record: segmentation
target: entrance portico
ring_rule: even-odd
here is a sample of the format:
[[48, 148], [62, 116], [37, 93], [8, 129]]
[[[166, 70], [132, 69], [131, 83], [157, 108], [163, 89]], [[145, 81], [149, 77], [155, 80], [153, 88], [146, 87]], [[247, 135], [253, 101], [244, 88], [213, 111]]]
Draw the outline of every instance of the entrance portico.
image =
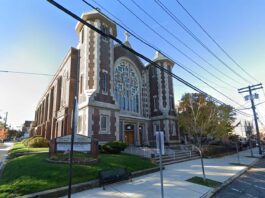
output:
[[119, 130], [119, 140], [129, 145], [141, 146], [148, 145], [149, 145], [149, 143], [147, 131], [148, 125], [148, 121], [143, 119], [134, 119], [126, 117], [120, 117]]

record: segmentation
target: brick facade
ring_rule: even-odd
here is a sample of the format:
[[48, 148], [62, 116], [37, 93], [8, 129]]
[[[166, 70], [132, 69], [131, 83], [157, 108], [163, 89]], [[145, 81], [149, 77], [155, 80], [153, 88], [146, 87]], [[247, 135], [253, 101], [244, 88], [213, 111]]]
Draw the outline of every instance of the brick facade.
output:
[[[82, 23], [78, 23], [75, 30], [79, 38], [79, 42], [76, 48], [71, 48], [44, 95], [41, 99], [35, 111], [35, 128], [36, 133], [50, 139], [60, 136], [63, 136], [71, 133], [71, 116], [75, 91], [75, 86], [78, 81], [78, 133], [83, 135], [94, 136], [100, 143], [115, 140], [119, 140], [138, 145], [149, 145], [154, 139], [154, 130], [164, 130], [166, 137], [166, 142], [171, 143], [179, 143], [179, 136], [175, 110], [171, 108], [174, 102], [173, 84], [172, 78], [165, 73], [150, 65], [144, 65], [139, 58], [124, 48], [120, 45], [114, 45], [112, 40], [104, 37], [86, 27]], [[92, 11], [82, 15], [82, 18], [103, 31], [117, 37], [116, 25], [96, 11]], [[154, 57], [153, 61], [165, 68], [171, 70], [174, 64], [171, 60], [158, 53]], [[124, 44], [131, 47], [127, 37]]]

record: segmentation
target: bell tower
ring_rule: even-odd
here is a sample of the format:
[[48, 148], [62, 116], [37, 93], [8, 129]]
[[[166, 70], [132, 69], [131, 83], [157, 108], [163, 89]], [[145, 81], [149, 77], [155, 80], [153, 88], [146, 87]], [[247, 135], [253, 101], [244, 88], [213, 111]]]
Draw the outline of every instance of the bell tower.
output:
[[[92, 136], [92, 135], [100, 141], [102, 139], [110, 141], [116, 140], [118, 128], [118, 118], [117, 114], [118, 108], [115, 102], [113, 91], [113, 73], [114, 45], [113, 40], [103, 36], [85, 26], [80, 22], [76, 24], [76, 29], [79, 39], [78, 49], [80, 50], [79, 100], [79, 118], [80, 122], [78, 131], [80, 134]], [[113, 22], [95, 10], [82, 14], [81, 18], [105, 33], [116, 37], [117, 33], [116, 26]]]
[[[148, 67], [149, 71], [150, 101], [150, 106], [151, 122], [153, 134], [156, 131], [164, 131], [165, 135], [165, 141], [170, 144], [171, 143], [179, 143], [179, 135], [177, 123], [177, 118], [175, 108], [173, 86], [173, 81], [172, 77], [165, 72], [149, 64]], [[168, 58], [164, 56], [159, 52], [156, 52], [155, 57], [154, 55], [153, 61], [162, 67], [171, 72], [174, 65], [174, 62]]]

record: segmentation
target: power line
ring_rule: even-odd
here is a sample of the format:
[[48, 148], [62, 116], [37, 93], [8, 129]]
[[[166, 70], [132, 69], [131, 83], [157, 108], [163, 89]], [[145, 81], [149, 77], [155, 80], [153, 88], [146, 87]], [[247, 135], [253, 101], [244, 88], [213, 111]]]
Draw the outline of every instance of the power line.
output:
[[50, 76], [55, 76], [51, 74], [40, 73], [26, 72], [16, 71], [4, 70], [0, 70], [0, 73], [8, 73], [19, 74], [34, 75]]
[[[139, 20], [148, 28], [158, 36], [169, 45], [172, 47], [184, 56], [193, 63], [201, 68], [209, 74], [213, 76], [220, 81], [231, 86], [231, 84], [229, 84], [223, 80], [218, 77], [214, 74], [210, 72], [201, 65], [195, 61], [189, 56], [186, 54], [181, 50], [174, 45], [169, 40], [164, 37], [158, 32], [149, 25], [142, 19], [138, 16], [127, 6], [119, 0], [117, 0], [120, 4], [132, 14]], [[220, 86], [214, 82], [211, 83], [213, 83], [218, 86]], [[237, 88], [235, 87], [234, 87], [235, 89]]]
[[[118, 23], [112, 19], [110, 18], [102, 12], [97, 8], [91, 4], [84, 0], [82, 0], [83, 2], [92, 8], [95, 9], [104, 16], [123, 29], [129, 33], [133, 36], [138, 40], [142, 42], [151, 48], [155, 50], [160, 52], [163, 55], [167, 57], [168, 57], [175, 62], [178, 62], [164, 52], [163, 52], [156, 47], [149, 43], [140, 36], [136, 34], [136, 33], [131, 30], [127, 30], [129, 29], [128, 27], [126, 28], [122, 25]], [[177, 64], [177, 66], [178, 66], [194, 77], [208, 86], [210, 85], [204, 81], [201, 77], [197, 77], [200, 76], [200, 75], [193, 71], [193, 72], [188, 68], [183, 65]], [[101, 5], [95, 1], [93, 0], [92, 1], [94, 2], [101, 8], [107, 12], [115, 18], [121, 22], [119, 19], [109, 12]], [[219, 88], [219, 85], [212, 81], [208, 80], [210, 82], [217, 85]], [[211, 85], [210, 87], [212, 88]], [[197, 75], [194, 75], [195, 74]]]
[[[232, 77], [230, 77], [215, 66], [210, 63], [204, 58], [189, 46], [173, 33], [170, 31], [158, 21], [150, 14], [137, 3], [136, 2], [135, 0], [131, 0], [136, 7], [137, 7], [150, 18], [165, 31], [169, 34], [179, 42], [187, 48], [193, 53], [206, 63], [217, 71], [219, 72], [230, 80], [234, 81], [235, 80], [230, 78]], [[213, 76], [220, 81], [228, 85], [233, 87], [233, 88], [237, 89], [237, 88], [223, 80], [218, 77], [214, 74], [210, 72], [203, 66], [199, 64], [192, 59], [193, 64], [194, 63], [208, 73]], [[191, 59], [190, 57], [189, 59]]]
[[199, 39], [190, 29], [177, 18], [175, 14], [174, 14], [159, 0], [154, 0], [157, 5], [165, 12], [185, 31], [194, 39], [204, 48], [213, 56], [227, 68], [237, 76], [244, 80], [245, 82], [250, 83], [246, 78], [241, 75], [220, 58]]
[[[93, 9], [97, 10], [98, 12], [107, 18], [120, 27], [124, 30], [131, 34], [134, 37], [138, 40], [156, 51], [160, 51], [162, 55], [168, 57], [173, 60], [169, 55], [164, 52], [163, 52], [160, 50], [155, 46], [146, 41], [145, 39], [138, 34], [136, 33], [123, 23], [122, 22], [121, 20], [111, 13], [100, 4], [94, 0], [91, 0], [96, 4], [100, 7], [100, 8], [104, 10], [110, 15], [118, 21], [120, 22], [120, 23], [119, 23], [115, 21], [102, 12], [96, 7], [84, 0], [82, 0], [83, 2]], [[184, 69], [186, 72], [190, 73], [191, 71], [186, 67], [184, 66], [180, 68]], [[207, 79], [207, 81], [208, 81], [216, 85], [220, 88], [221, 87], [219, 85], [214, 82]], [[199, 74], [193, 71], [193, 73], [197, 75], [197, 76], [201, 76]], [[228, 88], [222, 87], [221, 88], [227, 89]], [[229, 90], [233, 90], [234, 91], [233, 89], [229, 89]], [[205, 77], [202, 78], [206, 79]], [[120, 24], [121, 23], [122, 23], [122, 25]], [[231, 86], [230, 84], [229, 86]]]
[[[243, 106], [237, 102], [224, 94], [220, 91], [215, 88], [205, 81], [200, 77], [198, 77], [199, 75], [194, 72], [190, 71], [187, 67], [183, 66], [184, 65], [175, 60], [171, 58], [177, 65], [183, 69], [191, 75], [211, 88], [231, 101], [240, 106]], [[106, 15], [98, 9], [86, 1], [84, 0], [82, 0], [83, 2], [92, 8], [97, 10], [100, 13], [106, 17], [114, 23], [118, 25], [121, 25], [111, 19]], [[161, 52], [160, 50], [152, 46], [152, 48], [156, 50]], [[160, 53], [163, 54], [165, 56], [170, 58], [170, 57], [165, 54], [166, 53]], [[124, 30], [128, 32], [128, 30], [126, 28], [122, 27]], [[141, 41], [143, 41], [139, 38], [136, 38]], [[100, 7], [102, 7], [101, 5], [97, 3]], [[245, 114], [247, 113], [243, 112], [241, 112]], [[133, 14], [138, 18], [134, 13]], [[94, 0], [92, 1], [96, 2]], [[124, 6], [126, 7], [125, 4]], [[130, 11], [132, 12], [131, 9]], [[140, 21], [142, 21], [141, 19]], [[144, 23], [145, 25], [145, 22]]]
[[[218, 90], [214, 87], [205, 81], [201, 78], [195, 75], [194, 76], [194, 72], [192, 72], [182, 64], [177, 61], [173, 59], [172, 58], [177, 65], [193, 76], [202, 82], [207, 85], [220, 94], [236, 104], [240, 106], [241, 106], [240, 104], [228, 96], [225, 95], [225, 94]], [[117, 0], [118, 2], [132, 14], [145, 25], [155, 33], [162, 39], [177, 50], [183, 53], [184, 56], [189, 57], [185, 54], [175, 46], [157, 32], [138, 16], [129, 8], [123, 3], [119, 0]]]
[[254, 77], [241, 66], [230, 54], [229, 56], [229, 53], [217, 42], [209, 33], [193, 16], [179, 1], [180, 0], [175, 0], [181, 7], [191, 18], [202, 30], [216, 45], [232, 62], [236, 65], [246, 74], [251, 78], [257, 82], [259, 81]]
[[[171, 72], [145, 56], [131, 48], [126, 45], [120, 40], [118, 39], [114, 36], [109, 33], [106, 33], [100, 30], [91, 24], [87, 22], [72, 12], [56, 2], [52, 0], [47, 0], [48, 2], [52, 4], [59, 9], [73, 18], [77, 20], [89, 28], [101, 35], [107, 38], [109, 38], [121, 45], [124, 48], [135, 55], [151, 64], [151, 66], [153, 66], [157, 68], [171, 76], [180, 82], [181, 82], [187, 86], [209, 98], [213, 101], [217, 103], [222, 105], [226, 105], [225, 103], [210, 95], [203, 91], [197, 87], [186, 81], [180, 77]], [[240, 112], [243, 113], [245, 112]]]

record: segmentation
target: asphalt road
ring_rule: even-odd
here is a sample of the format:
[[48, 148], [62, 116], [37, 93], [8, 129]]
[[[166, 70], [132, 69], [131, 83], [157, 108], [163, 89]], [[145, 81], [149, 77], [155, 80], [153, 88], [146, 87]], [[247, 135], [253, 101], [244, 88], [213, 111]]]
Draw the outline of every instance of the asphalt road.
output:
[[254, 167], [250, 169], [245, 173], [239, 177], [230, 184], [217, 193], [214, 197], [217, 198], [265, 198], [265, 159], [261, 159], [258, 163], [256, 163]]

